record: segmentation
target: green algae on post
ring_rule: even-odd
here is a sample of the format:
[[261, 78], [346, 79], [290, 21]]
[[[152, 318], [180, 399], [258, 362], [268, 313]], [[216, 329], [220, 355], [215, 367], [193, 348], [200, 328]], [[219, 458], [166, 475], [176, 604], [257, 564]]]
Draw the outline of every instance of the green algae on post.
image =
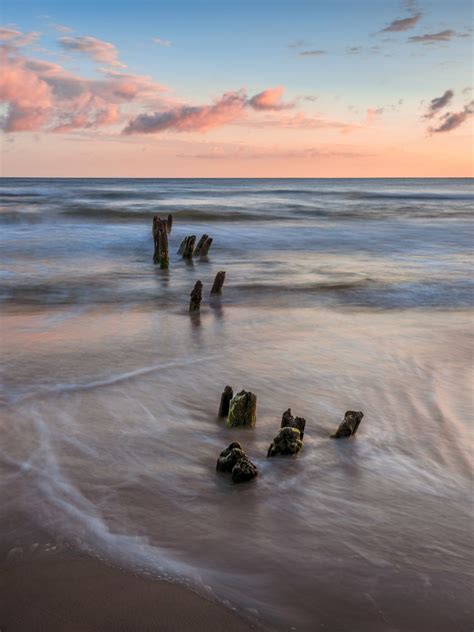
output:
[[254, 427], [256, 424], [256, 410], [257, 398], [255, 394], [249, 391], [242, 390], [230, 401], [229, 414], [227, 423], [228, 427], [245, 426], [249, 426]]
[[270, 445], [267, 453], [267, 457], [270, 457], [282, 455], [295, 455], [302, 449], [303, 445], [300, 432], [297, 428], [287, 427], [282, 427], [279, 432]]

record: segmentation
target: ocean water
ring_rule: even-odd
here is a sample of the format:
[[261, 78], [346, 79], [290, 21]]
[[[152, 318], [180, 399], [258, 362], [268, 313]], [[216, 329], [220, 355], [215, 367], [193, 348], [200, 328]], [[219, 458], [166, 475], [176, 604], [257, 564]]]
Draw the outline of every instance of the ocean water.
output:
[[[471, 461], [473, 289], [472, 266], [474, 185], [472, 180], [120, 179], [4, 179], [0, 181], [1, 271], [0, 284], [3, 381], [0, 454], [0, 499], [4, 537], [13, 551], [32, 556], [43, 532], [50, 534], [46, 550], [69, 545], [148, 577], [180, 581], [279, 630], [467, 630], [472, 628], [472, 536]], [[220, 394], [226, 384], [258, 394], [257, 428], [230, 430], [217, 417]], [[307, 419], [304, 449], [297, 458], [266, 459], [266, 452], [286, 408]], [[218, 452], [237, 439], [260, 469], [258, 480], [238, 487], [214, 471]], [[164, 272], [152, 263], [151, 221], [156, 213], [174, 216], [170, 269]], [[214, 242], [207, 258], [186, 264], [175, 252], [185, 234], [212, 235]], [[329, 438], [348, 409], [365, 412], [356, 438], [338, 442]], [[205, 284], [201, 315], [188, 314], [189, 293], [198, 278]], [[210, 300], [207, 293], [218, 270], [227, 271], [222, 298]]]

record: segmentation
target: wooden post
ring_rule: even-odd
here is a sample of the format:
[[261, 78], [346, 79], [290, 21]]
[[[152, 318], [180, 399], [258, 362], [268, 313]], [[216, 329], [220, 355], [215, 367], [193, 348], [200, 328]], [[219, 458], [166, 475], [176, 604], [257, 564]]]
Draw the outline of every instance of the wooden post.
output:
[[198, 243], [195, 250], [194, 254], [195, 256], [199, 256], [201, 252], [201, 250], [204, 244], [207, 240], [209, 238], [207, 234], [203, 234]]
[[206, 241], [203, 244], [201, 248], [199, 253], [201, 257], [207, 256], [209, 250], [212, 244], [214, 238], [208, 237]]
[[196, 237], [195, 235], [187, 236], [182, 255], [184, 259], [191, 259], [193, 256]]
[[169, 269], [169, 263], [168, 241], [167, 234], [167, 220], [154, 216], [153, 221], [154, 254], [153, 259], [154, 263], [160, 263], [160, 267], [163, 269]]
[[221, 294], [226, 274], [225, 271], [219, 271], [216, 275], [210, 294]]
[[227, 417], [229, 412], [229, 408], [230, 402], [233, 397], [233, 390], [231, 386], [226, 386], [221, 396], [221, 398], [218, 417]]
[[303, 440], [306, 421], [304, 418], [298, 417], [293, 417], [292, 413], [290, 408], [284, 412], [282, 418], [281, 424], [281, 428], [288, 427], [295, 428], [299, 430], [301, 440]]
[[170, 214], [168, 214], [167, 221], [167, 233], [170, 234], [172, 230], [173, 218], [174, 217]]
[[190, 299], [189, 310], [190, 312], [199, 311], [202, 298], [202, 283], [199, 279], [195, 284], [193, 289], [190, 294]]
[[241, 426], [250, 426], [254, 427], [256, 423], [256, 410], [257, 398], [255, 394], [249, 391], [243, 390], [234, 396], [230, 403], [228, 419], [227, 423], [228, 427]]
[[187, 237], [184, 237], [181, 243], [177, 252], [177, 254], [183, 254], [187, 239]]
[[345, 438], [350, 437], [355, 435], [357, 431], [362, 419], [364, 415], [362, 411], [347, 411], [345, 414], [344, 419], [339, 426], [335, 434], [331, 435], [331, 438]]

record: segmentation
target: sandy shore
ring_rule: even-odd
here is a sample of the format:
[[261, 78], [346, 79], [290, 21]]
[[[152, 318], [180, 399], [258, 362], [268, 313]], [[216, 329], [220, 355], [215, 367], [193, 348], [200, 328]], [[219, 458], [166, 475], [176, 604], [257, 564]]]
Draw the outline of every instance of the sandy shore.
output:
[[41, 560], [9, 563], [0, 571], [0, 631], [5, 632], [181, 632], [242, 632], [261, 629], [222, 606], [207, 600], [182, 587], [164, 582], [147, 580], [113, 568], [92, 559], [83, 558], [67, 560]]

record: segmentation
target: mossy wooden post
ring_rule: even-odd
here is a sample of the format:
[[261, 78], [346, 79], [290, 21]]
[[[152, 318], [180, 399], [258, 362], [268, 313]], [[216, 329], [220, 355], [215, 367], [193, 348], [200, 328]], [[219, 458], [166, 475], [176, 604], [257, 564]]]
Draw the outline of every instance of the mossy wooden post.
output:
[[282, 417], [281, 428], [288, 427], [295, 428], [299, 430], [301, 440], [303, 440], [306, 421], [304, 418], [298, 417], [293, 417], [292, 413], [290, 408], [284, 412]]
[[191, 312], [195, 312], [200, 310], [200, 306], [202, 299], [202, 283], [199, 279], [195, 284], [193, 289], [190, 294], [190, 298], [189, 311]]
[[213, 237], [208, 237], [201, 247], [199, 254], [201, 257], [205, 257], [208, 253], [213, 241]]
[[167, 221], [156, 216], [153, 219], [154, 254], [153, 259], [155, 263], [159, 263], [162, 269], [169, 269], [169, 263], [168, 241], [167, 232]]
[[279, 430], [278, 435], [273, 440], [269, 447], [266, 457], [270, 457], [284, 455], [295, 455], [302, 449], [303, 445], [301, 438], [300, 432], [297, 428], [289, 427], [284, 427]]
[[208, 235], [207, 234], [203, 234], [198, 243], [195, 249], [194, 254], [195, 256], [199, 256], [201, 252], [201, 250], [204, 244], [207, 240], [208, 239]]
[[170, 214], [168, 214], [167, 221], [167, 233], [170, 234], [172, 230], [173, 218], [174, 217]]
[[228, 417], [229, 411], [230, 402], [233, 397], [233, 390], [231, 386], [226, 386], [221, 396], [219, 411], [218, 416], [224, 418]]
[[249, 426], [254, 427], [256, 424], [256, 410], [257, 398], [255, 394], [248, 391], [242, 390], [230, 401], [229, 412], [227, 424], [229, 427], [242, 426]]
[[224, 283], [225, 277], [225, 271], [219, 271], [216, 275], [216, 276], [213, 283], [210, 294], [213, 295], [222, 293], [222, 288]]
[[191, 259], [193, 256], [196, 237], [195, 235], [191, 235], [186, 238], [186, 240], [183, 251], [182, 255], [184, 259]]

